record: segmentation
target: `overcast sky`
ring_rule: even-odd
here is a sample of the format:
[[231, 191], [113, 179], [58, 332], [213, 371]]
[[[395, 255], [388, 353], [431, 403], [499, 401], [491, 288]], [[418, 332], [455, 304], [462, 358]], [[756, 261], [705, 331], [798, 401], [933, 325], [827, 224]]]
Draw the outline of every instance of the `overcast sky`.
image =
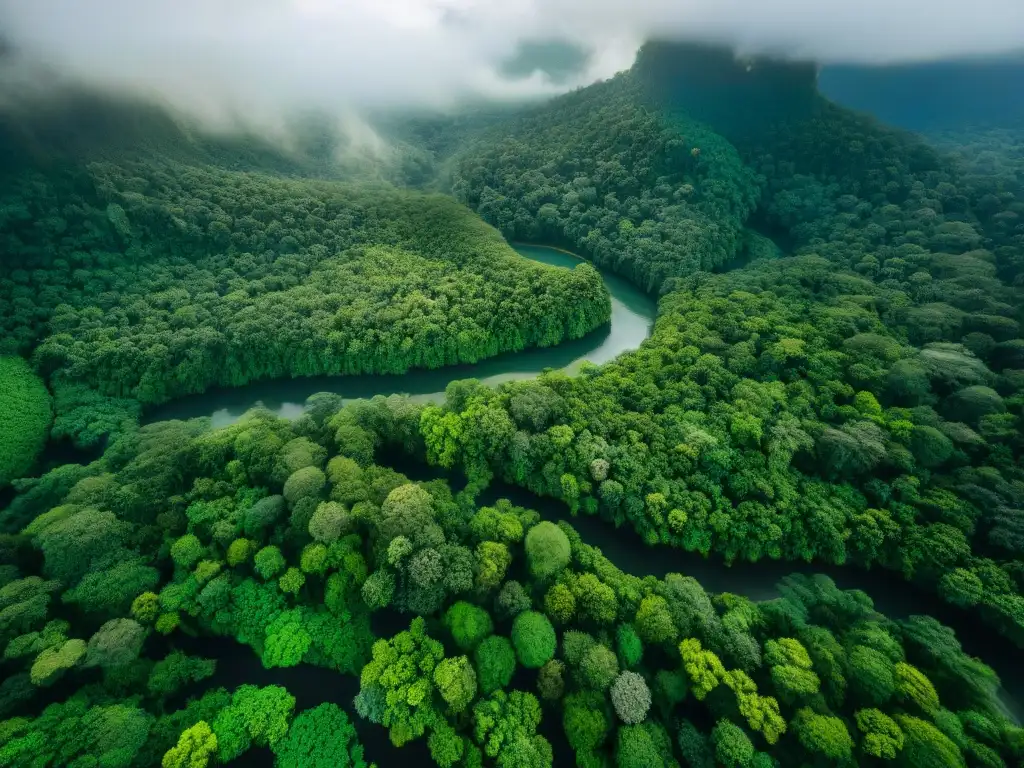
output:
[[578, 82], [588, 82], [629, 66], [637, 46], [650, 35], [709, 39], [737, 44], [750, 53], [767, 50], [825, 61], [890, 62], [1011, 50], [1024, 44], [1024, 0], [762, 0], [0, 0], [0, 30], [17, 48], [91, 83], [153, 93], [202, 113], [228, 112], [279, 113], [297, 107], [327, 108], [393, 105], [444, 105], [469, 94], [508, 97], [557, 91], [541, 74], [514, 82], [497, 75], [500, 62], [512, 54], [519, 41], [557, 37], [575, 41], [591, 51], [590, 64]]

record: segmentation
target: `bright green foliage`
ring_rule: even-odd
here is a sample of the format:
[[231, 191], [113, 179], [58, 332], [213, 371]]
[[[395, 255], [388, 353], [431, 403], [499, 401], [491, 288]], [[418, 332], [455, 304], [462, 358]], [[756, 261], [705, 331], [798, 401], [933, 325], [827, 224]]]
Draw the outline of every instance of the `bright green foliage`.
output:
[[18, 357], [0, 356], [0, 412], [5, 416], [0, 422], [0, 488], [29, 471], [45, 445], [53, 416], [50, 396], [43, 381], [30, 368], [26, 361]]
[[636, 615], [636, 625], [638, 633], [645, 643], [653, 644], [670, 643], [674, 641], [677, 635], [677, 631], [668, 608], [666, 600], [661, 595], [651, 595], [643, 598]]
[[711, 733], [711, 738], [717, 763], [725, 768], [747, 768], [752, 765], [755, 751], [753, 744], [743, 730], [727, 719], [723, 719], [718, 721]]
[[176, 612], [169, 612], [167, 613], [162, 613], [157, 619], [154, 625], [154, 629], [160, 634], [167, 635], [177, 629], [180, 624], [180, 615]]
[[[1024, 347], [1018, 315], [1024, 246], [1017, 181], [945, 156], [817, 97], [810, 68], [759, 61], [741, 71], [730, 56], [700, 67], [673, 46], [649, 44], [633, 71], [533, 110], [456, 149], [464, 124], [405, 128], [451, 171], [454, 192], [509, 235], [568, 244], [659, 297], [658, 320], [643, 348], [610, 364], [496, 385], [459, 381], [429, 408], [396, 395], [341, 407], [340, 395], [317, 395], [294, 422], [260, 409], [219, 430], [207, 419], [137, 424], [141, 404], [264, 377], [429, 368], [579, 335], [605, 313], [605, 294], [593, 269], [554, 270], [515, 259], [493, 231], [441, 198], [235, 173], [96, 153], [86, 162], [21, 173], [37, 153], [17, 153], [0, 195], [0, 345], [33, 357], [57, 396], [55, 436], [108, 447], [101, 459], [15, 482], [0, 544], [0, 717], [0, 764], [81, 767], [155, 764], [197, 722], [213, 723], [222, 759], [242, 754], [257, 733], [226, 693], [212, 693], [174, 713], [165, 708], [210, 666], [182, 655], [138, 659], [143, 628], [244, 642], [268, 667], [302, 663], [364, 675], [356, 709], [401, 743], [423, 735], [436, 763], [462, 767], [551, 763], [529, 714], [522, 718], [505, 696], [519, 658], [537, 670], [536, 689], [566, 731], [579, 768], [673, 764], [663, 729], [685, 715], [715, 727], [714, 740], [683, 721], [678, 752], [691, 765], [815, 765], [891, 760], [895, 765], [1016, 765], [1023, 753], [1019, 731], [999, 714], [995, 673], [962, 651], [953, 634], [924, 616], [889, 623], [863, 593], [841, 591], [825, 577], [786, 578], [776, 601], [708, 594], [693, 577], [626, 575], [571, 528], [505, 501], [477, 510], [475, 498], [495, 480], [514, 484], [657, 545], [754, 565], [761, 560], [886, 569], [970, 611], [982, 630], [1024, 639], [1021, 435]], [[428, 459], [469, 478], [458, 494], [441, 481], [414, 482], [373, 462], [378, 455]], [[425, 618], [372, 651], [368, 612], [390, 606]], [[455, 600], [447, 628], [466, 654], [449, 660], [425, 632]], [[296, 764], [331, 750], [303, 737]], [[494, 620], [514, 622], [511, 641], [489, 635]], [[245, 168], [264, 162], [258, 153], [228, 161]], [[778, 234], [787, 256], [752, 227]], [[730, 103], [731, 83], [750, 90]], [[259, 723], [283, 719], [275, 705]]]
[[386, 570], [381, 569], [374, 572], [368, 576], [361, 589], [361, 596], [367, 607], [371, 610], [376, 610], [387, 607], [392, 601], [396, 585], [394, 575]]
[[619, 673], [618, 661], [613, 651], [601, 644], [594, 644], [585, 654], [579, 664], [580, 676], [585, 684], [599, 691], [606, 691]]
[[557, 640], [554, 628], [544, 614], [532, 611], [527, 611], [518, 615], [513, 623], [512, 640], [519, 662], [527, 668], [540, 668], [554, 656]]
[[344, 506], [335, 501], [320, 503], [309, 522], [308, 529], [310, 535], [317, 541], [325, 544], [329, 544], [337, 540], [351, 526], [351, 519]]
[[301, 590], [306, 581], [306, 575], [296, 567], [291, 567], [279, 578], [278, 583], [283, 593], [295, 595]]
[[563, 711], [563, 727], [569, 743], [577, 753], [596, 750], [604, 743], [611, 729], [611, 723], [605, 711], [606, 707], [604, 697], [593, 690], [576, 693], [572, 693], [565, 697]]
[[465, 741], [447, 723], [441, 722], [434, 727], [428, 738], [428, 746], [433, 760], [442, 768], [451, 768], [462, 758], [465, 751]]
[[344, 711], [333, 703], [326, 703], [302, 712], [295, 717], [286, 735], [273, 746], [275, 757], [275, 768], [365, 768], [363, 749], [359, 742], [355, 729]]
[[565, 584], [559, 582], [551, 586], [544, 595], [544, 611], [551, 619], [559, 624], [568, 624], [573, 618], [576, 612], [576, 601], [572, 590]]
[[571, 586], [580, 616], [598, 623], [611, 625], [615, 621], [618, 611], [618, 602], [614, 590], [608, 585], [603, 582], [593, 573], [585, 573], [571, 580]]
[[328, 549], [324, 544], [318, 543], [313, 543], [304, 547], [300, 555], [300, 570], [305, 574], [313, 574], [322, 576], [326, 571], [329, 565], [329, 553]]
[[267, 625], [262, 657], [263, 666], [267, 668], [295, 666], [301, 662], [312, 645], [312, 638], [305, 625], [305, 613], [299, 609], [293, 609], [279, 614]]
[[130, 702], [90, 706], [89, 698], [79, 693], [63, 702], [50, 704], [35, 718], [13, 718], [0, 724], [0, 764], [7, 766], [58, 766], [99, 765], [114, 768], [130, 768], [138, 763], [136, 758], [146, 741], [153, 723], [153, 717]]
[[218, 713], [212, 724], [213, 731], [217, 738], [217, 756], [220, 761], [226, 762], [236, 758], [252, 746], [272, 748], [287, 734], [296, 700], [283, 688], [274, 685], [261, 688], [250, 685], [243, 685], [232, 694], [231, 704]]
[[611, 699], [616, 712], [625, 724], [634, 724], [642, 722], [646, 717], [651, 704], [651, 694], [646, 682], [642, 676], [630, 671], [624, 671], [618, 675], [611, 688]]
[[143, 624], [152, 624], [156, 619], [159, 613], [159, 596], [152, 592], [144, 592], [136, 597], [133, 601], [131, 607], [132, 616], [139, 622]]
[[268, 546], [259, 550], [254, 557], [254, 567], [257, 573], [263, 578], [267, 580], [274, 578], [284, 569], [286, 562], [279, 548], [275, 546]]
[[50, 685], [60, 678], [65, 672], [81, 663], [85, 658], [87, 649], [86, 642], [79, 639], [70, 639], [60, 645], [45, 649], [36, 658], [31, 667], [30, 674], [32, 683], [39, 686], [46, 686]]
[[398, 746], [421, 736], [436, 716], [432, 700], [434, 691], [433, 672], [443, 657], [443, 646], [426, 635], [425, 621], [419, 617], [412, 621], [409, 630], [401, 632], [389, 640], [379, 640], [373, 645], [372, 660], [363, 667], [360, 677], [360, 693], [355, 702], [360, 715], [388, 728], [392, 743]]
[[554, 524], [548, 521], [542, 521], [528, 531], [525, 541], [526, 554], [531, 573], [537, 579], [543, 580], [556, 575], [568, 565], [571, 557], [570, 544], [564, 532]]
[[506, 545], [497, 542], [485, 541], [478, 544], [475, 555], [477, 564], [476, 575], [476, 584], [482, 590], [488, 591], [497, 589], [505, 577], [508, 568], [511, 563], [511, 555]]
[[897, 696], [906, 703], [916, 705], [923, 713], [930, 715], [940, 708], [939, 697], [932, 683], [917, 668], [902, 662], [895, 665], [895, 680]]
[[804, 646], [792, 638], [782, 638], [778, 640], [768, 640], [765, 645], [765, 660], [772, 666], [771, 675], [774, 686], [784, 700], [791, 701], [817, 693], [820, 686], [818, 675], [812, 671], [812, 662]]
[[850, 760], [854, 744], [845, 724], [840, 718], [818, 714], [809, 709], [800, 709], [791, 723], [800, 743], [808, 753], [816, 757], [821, 756], [833, 764]]
[[679, 651], [682, 659], [683, 667], [688, 677], [691, 689], [698, 700], [702, 700], [725, 678], [725, 669], [717, 655], [712, 652], [703, 649], [699, 640], [693, 638], [689, 638], [679, 643]]
[[218, 745], [217, 738], [206, 721], [201, 721], [182, 732], [177, 744], [164, 755], [162, 762], [162, 768], [206, 768], [217, 753]]
[[466, 655], [457, 657], [442, 659], [434, 669], [433, 679], [439, 693], [448, 705], [451, 712], [456, 714], [465, 711], [476, 695], [477, 689], [477, 676]]
[[289, 476], [284, 485], [282, 493], [287, 501], [293, 508], [301, 500], [305, 498], [315, 498], [322, 490], [326, 483], [326, 476], [323, 471], [316, 467], [311, 466], [297, 470]]
[[456, 644], [462, 651], [471, 652], [493, 631], [493, 623], [488, 612], [480, 607], [464, 601], [458, 601], [451, 606], [445, 614], [444, 619], [445, 626], [449, 629]]
[[[239, 386], [257, 378], [403, 372], [413, 367], [436, 368], [581, 336], [608, 319], [609, 298], [596, 269], [556, 270], [521, 260], [496, 232], [453, 200], [385, 187], [357, 186], [219, 169], [204, 162], [181, 164], [151, 156], [95, 165], [41, 185], [37, 180], [30, 204], [40, 218], [55, 220], [69, 209], [55, 206], [50, 197], [65, 198], [75, 211], [58, 226], [68, 228], [63, 238], [52, 230], [30, 234], [21, 226], [4, 239], [4, 252], [24, 254], [31, 270], [39, 263], [32, 257], [45, 243], [60, 257], [47, 259], [46, 280], [23, 286], [7, 279], [0, 295], [4, 333], [18, 329], [15, 349], [47, 336], [36, 355], [46, 370], [64, 370], [105, 394], [158, 403], [215, 386]], [[271, 453], [270, 468], [280, 473], [309, 451], [283, 444]], [[111, 305], [98, 300], [108, 286], [121, 289], [121, 301]], [[229, 270], [235, 275], [222, 292], [207, 289]], [[80, 191], [104, 189], [101, 201]], [[274, 217], [287, 209], [292, 219]], [[50, 336], [49, 318], [58, 318]]]
[[978, 604], [983, 598], [985, 589], [982, 581], [974, 572], [961, 568], [956, 568], [943, 575], [938, 584], [939, 593], [946, 601], [965, 608], [970, 608]]
[[751, 729], [762, 734], [769, 744], [775, 744], [787, 729], [786, 722], [781, 716], [778, 701], [771, 697], [762, 696], [757, 693], [756, 683], [742, 670], [731, 670], [724, 675], [724, 682], [735, 694], [738, 712], [746, 719]]
[[178, 566], [190, 570], [206, 555], [206, 550], [199, 538], [192, 534], [187, 534], [175, 540], [170, 549], [171, 557]]
[[474, 514], [469, 523], [470, 530], [475, 537], [481, 540], [488, 540], [500, 542], [510, 545], [519, 543], [523, 540], [524, 530], [523, 523], [515, 508], [500, 499], [497, 505], [489, 507], [482, 507]]
[[912, 768], [963, 768], [966, 764], [961, 752], [950, 739], [929, 722], [907, 715], [897, 714], [894, 718], [904, 735], [904, 748], [900, 755], [900, 764]]
[[[507, 638], [499, 635], [491, 635], [482, 641], [474, 652], [474, 660], [481, 692], [486, 695], [498, 689], [507, 687], [511, 680], [516, 668], [516, 659], [515, 652], [511, 643]], [[540, 670], [542, 675], [547, 665]]]
[[240, 538], [231, 542], [226, 551], [226, 561], [229, 567], [236, 567], [245, 563], [249, 560], [258, 549], [256, 542], [250, 539]]
[[474, 706], [474, 737], [486, 756], [491, 758], [499, 768], [515, 768], [520, 765], [529, 768], [551, 768], [552, 762], [551, 746], [545, 738], [536, 733], [542, 715], [539, 703], [532, 694], [519, 691], [506, 692], [498, 690]]
[[903, 733], [898, 724], [889, 716], [877, 709], [865, 709], [857, 711], [855, 716], [857, 727], [863, 734], [861, 745], [863, 752], [870, 756], [885, 759], [894, 759], [905, 743]]
[[656, 765], [668, 768], [678, 768], [678, 764], [672, 756], [671, 740], [663, 727], [656, 723], [648, 722], [637, 725], [626, 725], [619, 728], [616, 741], [615, 756], [617, 768], [642, 768]]

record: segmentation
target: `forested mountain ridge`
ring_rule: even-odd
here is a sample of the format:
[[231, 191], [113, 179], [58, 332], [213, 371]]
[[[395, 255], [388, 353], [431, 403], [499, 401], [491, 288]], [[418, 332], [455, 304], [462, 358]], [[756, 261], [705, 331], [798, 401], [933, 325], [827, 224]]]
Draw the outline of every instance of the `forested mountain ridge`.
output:
[[655, 294], [669, 277], [716, 268], [735, 258], [743, 242], [742, 225], [754, 210], [759, 194], [756, 176], [744, 166], [735, 149], [714, 132], [681, 116], [670, 121], [646, 106], [641, 87], [627, 74], [560, 98], [525, 117], [494, 130], [495, 141], [479, 140], [455, 161], [453, 193], [511, 238], [565, 243]]
[[[517, 122], [511, 138], [468, 148], [455, 181], [455, 191], [507, 234], [538, 233], [561, 240], [664, 293], [654, 337], [640, 350], [577, 380], [545, 379], [531, 416], [500, 393], [478, 393], [491, 407], [508, 409], [520, 432], [486, 462], [500, 476], [637, 528], [647, 539], [748, 560], [764, 557], [886, 564], [939, 589], [953, 603], [982, 606], [982, 615], [1024, 643], [1024, 609], [1019, 511], [1024, 505], [1024, 478], [1019, 467], [1024, 379], [1020, 274], [1021, 233], [1012, 227], [1024, 204], [1012, 191], [962, 176], [961, 166], [916, 138], [829, 103], [814, 91], [813, 68], [741, 62], [713, 53], [706, 69], [691, 69], [692, 51], [651, 43], [640, 52], [635, 68], [612, 81], [558, 99]], [[705, 273], [733, 255], [747, 222], [784, 237], [800, 255], [711, 276]], [[736, 213], [703, 227], [700, 206], [733, 203]], [[689, 111], [720, 123], [672, 134]], [[574, 438], [559, 449], [544, 431], [569, 426]], [[757, 120], [757, 110], [776, 90], [780, 105]], [[630, 174], [664, 183], [637, 193]], [[693, 245], [682, 250], [672, 238], [682, 225]], [[478, 466], [480, 453], [470, 449], [456, 463]], [[685, 154], [695, 129], [710, 137]], [[612, 467], [595, 475], [588, 465], [598, 459]], [[695, 204], [667, 205], [685, 192]], [[742, 119], [725, 120], [734, 104]], [[579, 169], [565, 162], [583, 154]]]
[[[294, 422], [257, 408], [226, 429], [202, 419], [136, 425], [140, 403], [259, 376], [451, 362], [506, 346], [553, 343], [604, 321], [609, 297], [591, 267], [558, 273], [515, 259], [497, 232], [450, 198], [211, 167], [192, 158], [98, 158], [78, 171], [22, 175], [2, 206], [1, 248], [18, 260], [0, 286], [15, 319], [3, 350], [24, 353], [55, 384], [55, 435], [108, 444], [99, 459], [16, 481], [0, 533], [0, 766], [207, 768], [261, 754], [281, 768], [366, 765], [349, 716], [330, 703], [295, 715], [296, 697], [278, 685], [221, 687], [223, 662], [242, 659], [235, 645], [217, 661], [198, 642], [238, 641], [264, 674], [315, 664], [318, 702], [358, 674], [353, 721], [444, 768], [549, 768], [574, 761], [581, 768], [848, 766], [889, 763], [900, 768], [1000, 768], [1024, 760], [1024, 730], [1006, 718], [997, 675], [931, 616], [884, 617], [864, 592], [840, 590], [825, 577], [785, 579], [773, 601], [710, 593], [686, 574], [629, 575], [562, 523], [504, 501], [478, 503], [496, 479], [563, 501], [570, 511], [634, 529], [644, 542], [732, 562], [774, 560], [882, 570], [933, 592], [970, 617], [970, 628], [1024, 648], [1024, 354], [1019, 187], [969, 154], [960, 160], [821, 99], [811, 69], [652, 43], [631, 71], [472, 134], [452, 159], [454, 192], [506, 236], [569, 246], [661, 297], [651, 339], [608, 364], [490, 387], [473, 380], [452, 382], [442, 404], [421, 405], [397, 396], [343, 405], [341, 395], [315, 394]], [[16, 437], [30, 447], [44, 439], [49, 397], [22, 360], [0, 360], [0, 397], [12, 390], [26, 404]], [[427, 129], [430, 152], [452, 148]], [[412, 482], [394, 466], [435, 479]]]

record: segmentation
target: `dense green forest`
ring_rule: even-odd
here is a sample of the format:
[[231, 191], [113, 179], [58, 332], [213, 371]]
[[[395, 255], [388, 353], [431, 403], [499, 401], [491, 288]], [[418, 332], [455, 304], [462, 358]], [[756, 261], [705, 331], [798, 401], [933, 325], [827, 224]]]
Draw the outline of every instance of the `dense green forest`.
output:
[[[729, 558], [878, 563], [931, 586], [953, 604], [977, 606], [985, 621], [1024, 644], [1024, 540], [1020, 538], [1019, 511], [1024, 503], [1020, 409], [1024, 406], [1024, 340], [1020, 336], [1023, 243], [1016, 220], [1024, 212], [1019, 186], [800, 90], [800, 79], [750, 73], [730, 59], [728, 72], [689, 88], [662, 45], [643, 50], [634, 70], [594, 89], [581, 90], [523, 119], [506, 142], [530, 145], [536, 164], [523, 166], [524, 153], [472, 147], [460, 164], [455, 187], [483, 216], [513, 237], [537, 227], [635, 279], [652, 281], [664, 295], [654, 336], [640, 351], [577, 379], [544, 379], [525, 402], [537, 403], [528, 411], [513, 395], [483, 391], [477, 397], [513, 424], [501, 441], [490, 436], [481, 453], [478, 404], [449, 401], [437, 418], [436, 453], [634, 527], [650, 541]], [[666, 140], [691, 101], [695, 112], [718, 120], [726, 108], [710, 98], [727, 99], [752, 88], [744, 76], [797, 81], [781, 97], [803, 106], [761, 126], [750, 121], [722, 122], [737, 142], [726, 151], [670, 153]], [[707, 273], [742, 254], [742, 219], [731, 228], [731, 248], [721, 247], [727, 217], [716, 218], [719, 227], [705, 232], [698, 206], [707, 200], [747, 200], [751, 187], [762, 190], [751, 222], [794, 243], [794, 255], [779, 259], [759, 248], [748, 267], [721, 275]], [[575, 175], [572, 185], [610, 206], [600, 219], [573, 191], [559, 199], [522, 193], [524, 179], [530, 188], [552, 190], [569, 146], [595, 146], [590, 175]], [[693, 207], [648, 205], [630, 181], [642, 173], [658, 175], [662, 201], [684, 191], [697, 202]], [[615, 107], [599, 113], [594, 103], [581, 111], [596, 125], [605, 116], [604, 143], [589, 144], [597, 129], [572, 110], [607, 91]], [[682, 252], [669, 245], [684, 224], [698, 247]], [[678, 263], [666, 280], [661, 259], [706, 254], [699, 263]], [[666, 172], [696, 159], [697, 169], [674, 178]], [[570, 428], [561, 447], [549, 430]]]
[[[835, 766], [890, 764], [910, 768], [993, 768], [1024, 763], [1024, 729], [1007, 715], [997, 674], [932, 616], [885, 617], [863, 591], [841, 590], [825, 576], [789, 576], [773, 600], [710, 593], [685, 572], [638, 577], [607, 558], [568, 524], [482, 493], [499, 480], [640, 534], [636, 545], [674, 548], [730, 563], [770, 560], [878, 570], [936, 595], [1012, 646], [1024, 649], [1024, 295], [1024, 184], [1015, 132], [925, 141], [834, 105], [817, 94], [812, 66], [738, 61], [720, 52], [649, 43], [628, 73], [519, 112], [427, 118], [391, 128], [422, 162], [408, 183], [451, 191], [455, 199], [372, 183], [305, 178], [323, 169], [223, 147], [183, 153], [160, 143], [124, 153], [87, 151], [88, 162], [9, 162], [0, 203], [0, 407], [0, 484], [14, 481], [0, 501], [0, 766], [43, 766], [365, 765], [430, 759], [443, 768], [577, 765], [581, 768]], [[339, 394], [314, 395], [294, 422], [257, 407], [234, 425], [214, 430], [208, 418], [137, 425], [142, 407], [216, 387], [298, 375], [384, 373], [439, 367], [580, 337], [609, 319], [609, 296], [596, 269], [555, 270], [516, 257], [504, 239], [565, 246], [660, 297], [657, 323], [645, 344], [607, 364], [489, 387], [471, 379], [451, 383], [443, 402], [424, 405], [396, 396], [344, 404]], [[262, 675], [319, 667], [321, 699], [256, 676], [238, 681], [225, 667], [242, 653]], [[24, 477], [47, 442], [69, 439], [99, 456]]]
[[[392, 469], [374, 464], [375, 448], [393, 456], [423, 452], [422, 424], [431, 412], [395, 396], [340, 408], [340, 398], [317, 397], [304, 417], [292, 423], [257, 410], [232, 427], [214, 430], [203, 420], [158, 423], [119, 439], [98, 462], [60, 467], [32, 483], [7, 512], [28, 523], [19, 536], [6, 536], [2, 612], [6, 676], [0, 701], [4, 716], [0, 765], [202, 766], [230, 762], [250, 749], [271, 748], [278, 766], [364, 765], [346, 713], [329, 703], [293, 716], [295, 698], [279, 686], [210, 689], [181, 706], [181, 695], [213, 675], [218, 662], [178, 650], [175, 637], [223, 635], [249, 646], [268, 670], [308, 663], [360, 678], [354, 709], [362, 719], [385, 728], [395, 747], [423, 738], [438, 766], [552, 766], [553, 744], [537, 730], [543, 721], [559, 722], [580, 766], [678, 765], [836, 765], [877, 758], [918, 766], [1001, 765], [1024, 757], [1024, 731], [1005, 720], [995, 697], [997, 678], [984, 664], [963, 654], [953, 634], [928, 616], [890, 622], [863, 593], [839, 591], [827, 578], [792, 577], [777, 600], [757, 604], [733, 594], [710, 595], [685, 574], [638, 578], [620, 571], [565, 524], [556, 525], [505, 501], [479, 507], [473, 485], [455, 495], [444, 480], [414, 483]], [[371, 615], [390, 614], [404, 630], [374, 639]], [[162, 635], [170, 641], [159, 658], [141, 652]], [[54, 702], [48, 692], [75, 690], [69, 698]]]
[[608, 319], [609, 299], [598, 273], [587, 264], [568, 272], [521, 260], [496, 232], [449, 198], [387, 188], [289, 179], [153, 160], [144, 162], [94, 163], [80, 174], [19, 173], [4, 190], [1, 245], [6, 255], [0, 286], [4, 352], [31, 354], [37, 370], [53, 384], [58, 415], [54, 434], [92, 444], [137, 403], [157, 403], [217, 386], [238, 386], [257, 379], [324, 374], [401, 373], [415, 367], [434, 368], [581, 337]]

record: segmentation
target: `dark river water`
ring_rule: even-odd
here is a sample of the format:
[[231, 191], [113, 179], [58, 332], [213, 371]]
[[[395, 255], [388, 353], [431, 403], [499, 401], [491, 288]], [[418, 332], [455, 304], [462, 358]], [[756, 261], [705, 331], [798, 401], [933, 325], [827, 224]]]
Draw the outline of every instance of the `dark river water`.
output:
[[[1008, 714], [1020, 723], [1024, 710], [1020, 703], [1024, 686], [1024, 670], [1017, 662], [1020, 652], [1010, 641], [981, 626], [971, 613], [942, 602], [933, 594], [908, 583], [892, 572], [826, 565], [767, 561], [726, 565], [723, 560], [664, 547], [647, 547], [632, 530], [619, 529], [596, 517], [572, 517], [566, 505], [509, 485], [493, 484], [479, 500], [486, 505], [502, 497], [540, 512], [547, 519], [571, 522], [587, 543], [598, 547], [621, 570], [641, 577], [676, 572], [695, 577], [710, 592], [730, 592], [761, 601], [779, 596], [776, 583], [792, 573], [825, 573], [841, 588], [863, 590], [873, 599], [876, 608], [894, 619], [926, 613], [954, 628], [966, 652], [990, 664], [1002, 678], [1001, 698]], [[334, 392], [351, 399], [403, 393], [418, 401], [441, 401], [448, 382], [473, 377], [489, 384], [534, 377], [546, 369], [577, 370], [584, 360], [600, 364], [640, 345], [650, 334], [657, 308], [653, 299], [619, 277], [603, 272], [612, 300], [611, 322], [582, 339], [550, 348], [503, 355], [476, 364], [390, 376], [320, 377], [258, 382], [241, 388], [216, 390], [163, 405], [146, 412], [145, 422], [210, 416], [216, 426], [229, 424], [258, 403], [289, 419], [300, 415], [305, 399], [316, 392]], [[251, 649], [224, 638], [194, 638], [186, 641], [190, 652], [218, 659], [217, 675], [205, 684], [233, 688], [244, 683], [284, 685], [297, 699], [296, 712], [332, 701], [348, 711], [366, 748], [366, 759], [381, 765], [433, 766], [424, 740], [418, 740], [397, 751], [388, 740], [385, 729], [357, 718], [350, 703], [358, 690], [358, 679], [305, 665], [287, 669], [265, 670]], [[540, 730], [555, 746], [555, 765], [571, 765], [574, 759], [561, 731], [560, 718], [547, 711]], [[569, 269], [579, 263], [578, 257], [552, 248], [520, 245], [515, 249], [526, 258]], [[268, 750], [251, 750], [235, 764], [272, 766], [274, 758]], [[520, 688], [533, 688], [531, 681], [513, 681]]]

